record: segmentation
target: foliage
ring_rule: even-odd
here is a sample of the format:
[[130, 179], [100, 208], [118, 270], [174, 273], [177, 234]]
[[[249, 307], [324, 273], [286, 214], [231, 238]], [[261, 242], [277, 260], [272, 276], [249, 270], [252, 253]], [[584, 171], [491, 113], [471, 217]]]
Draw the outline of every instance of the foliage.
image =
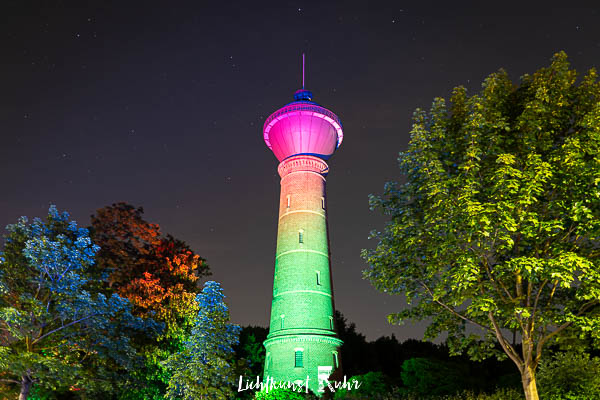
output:
[[400, 343], [394, 335], [381, 337], [373, 341], [367, 341], [363, 333], [357, 332], [355, 323], [349, 321], [340, 311], [336, 310], [335, 315], [336, 328], [340, 339], [344, 342], [341, 349], [341, 358], [343, 362], [343, 371], [346, 376], [360, 375], [377, 371], [382, 372], [391, 379], [392, 383], [401, 384], [400, 375], [402, 363], [405, 359], [418, 356], [443, 358], [448, 356], [447, 349], [442, 345], [437, 345], [432, 343], [410, 339]]
[[591, 400], [600, 399], [600, 358], [595, 357], [590, 359], [589, 355], [585, 353], [563, 352], [555, 354], [552, 358], [542, 361], [539, 368], [538, 381], [540, 384], [540, 393], [542, 398], [555, 400], [564, 399], [578, 399], [583, 398]]
[[[261, 380], [264, 371], [265, 353], [265, 349], [262, 343], [266, 340], [268, 333], [268, 328], [257, 326], [246, 326], [241, 329], [239, 337], [239, 342], [234, 346], [236, 363], [233, 374], [237, 377], [241, 376], [250, 380], [257, 377]], [[250, 390], [237, 392], [236, 398], [245, 400], [254, 398], [254, 392]]]
[[391, 385], [402, 386], [402, 363], [411, 358], [428, 358], [450, 363], [454, 367], [464, 371], [469, 380], [461, 379], [461, 389], [489, 391], [498, 386], [514, 386], [515, 381], [520, 386], [520, 377], [510, 360], [497, 361], [494, 357], [483, 361], [472, 361], [466, 356], [450, 356], [448, 347], [444, 344], [437, 344], [427, 341], [408, 339], [400, 343], [394, 335], [381, 337], [373, 341], [367, 341], [364, 335], [356, 331], [355, 323], [349, 323], [342, 313], [336, 310], [336, 325], [339, 336], [344, 342], [341, 351], [343, 363], [343, 373], [347, 376], [360, 375], [370, 372], [382, 372]]
[[181, 324], [188, 316], [191, 321], [197, 310], [193, 308], [194, 298], [199, 289], [199, 278], [209, 274], [209, 269], [204, 260], [192, 252], [187, 244], [169, 235], [162, 237], [158, 225], [149, 223], [142, 218], [143, 211], [141, 207], [137, 208], [125, 203], [118, 203], [98, 210], [92, 221], [93, 241], [101, 247], [98, 257], [98, 271], [109, 271], [108, 279], [110, 286], [122, 296], [130, 299], [135, 306], [135, 312], [141, 316], [156, 315], [158, 319], [167, 323], [166, 337], [177, 337], [182, 333]]
[[136, 339], [133, 345], [145, 353], [145, 365], [130, 372], [137, 383], [133, 388], [120, 396], [121, 400], [163, 399], [170, 376], [162, 363], [172, 354], [178, 352], [192, 329], [194, 319], [198, 311], [195, 296], [200, 290], [198, 279], [209, 274], [209, 269], [204, 260], [194, 253], [186, 243], [169, 235], [163, 237], [157, 224], [148, 223], [143, 217], [143, 209], [124, 203], [118, 203], [97, 210], [96, 215], [92, 216], [92, 235], [94, 242], [101, 246], [96, 267], [96, 275], [101, 282], [107, 282], [101, 288], [107, 293], [116, 293], [130, 300], [134, 306], [133, 311], [135, 315], [145, 318], [152, 318], [165, 324], [165, 329], [158, 339], [141, 337]]
[[[384, 375], [380, 372], [368, 372], [367, 374], [353, 376], [346, 381], [351, 385], [351, 389], [343, 388], [337, 389], [334, 395], [334, 400], [345, 399], [361, 400], [364, 399], [379, 399], [388, 392], [390, 389], [387, 383]], [[359, 383], [359, 387], [357, 388], [353, 385], [355, 381]]]
[[174, 399], [223, 399], [232, 398], [234, 381], [232, 361], [234, 353], [233, 346], [237, 343], [240, 330], [239, 326], [229, 323], [229, 314], [220, 285], [213, 281], [207, 281], [202, 291], [196, 298], [199, 310], [190, 336], [184, 344], [184, 348], [179, 352], [169, 357], [165, 364], [172, 373], [167, 392], [167, 398]]
[[131, 335], [141, 332], [156, 335], [158, 328], [151, 319], [145, 321], [132, 315], [130, 302], [116, 294], [109, 296], [88, 290], [89, 269], [99, 248], [91, 242], [87, 229], [78, 228], [75, 221], [68, 221], [68, 212], [59, 213], [52, 205], [45, 222], [37, 218], [30, 225], [26, 217], [21, 217], [17, 223], [8, 226], [5, 246], [0, 258], [0, 378], [21, 386], [21, 396], [26, 399], [33, 383], [51, 391], [70, 389], [90, 392], [107, 390], [110, 373], [105, 366], [110, 365], [114, 371], [130, 368], [137, 356], [129, 341]]
[[405, 391], [417, 394], [424, 395], [433, 394], [431, 395], [453, 394], [468, 386], [466, 380], [468, 376], [468, 372], [464, 365], [432, 359], [424, 358], [412, 358], [405, 361], [402, 365], [402, 371], [401, 375]]
[[[557, 53], [549, 67], [522, 77], [520, 86], [513, 85], [505, 71], [492, 74], [483, 82], [481, 94], [468, 97], [464, 87], [454, 88], [449, 107], [442, 98], [436, 98], [429, 112], [416, 110], [409, 149], [399, 155], [399, 163], [406, 180], [405, 184], [387, 183], [382, 197], [371, 196], [371, 206], [380, 209], [391, 218], [384, 231], [371, 234], [379, 242], [376, 248], [362, 253], [371, 267], [364, 273], [379, 290], [392, 294], [405, 293], [409, 307], [389, 317], [390, 322], [399, 323], [411, 319], [430, 321], [425, 336], [431, 339], [447, 331], [451, 352], [466, 352], [474, 359], [509, 356], [521, 373], [527, 399], [536, 399], [535, 371], [545, 345], [559, 339], [568, 327], [599, 338], [598, 304], [600, 297], [600, 156], [600, 87], [593, 69], [576, 85], [576, 72], [570, 69], [565, 53]], [[516, 347], [510, 332], [516, 332], [523, 348]], [[465, 329], [469, 323], [480, 329], [470, 334]]]
[[499, 389], [492, 393], [478, 393], [470, 391], [465, 391], [452, 395], [421, 395], [406, 393], [400, 393], [396, 390], [384, 397], [383, 400], [522, 400], [523, 396], [521, 392], [511, 388], [502, 388], [504, 389]]
[[248, 373], [250, 377], [262, 376], [264, 368], [265, 354], [265, 349], [263, 345], [264, 340], [266, 340], [268, 333], [268, 328], [256, 326], [245, 326], [240, 330], [239, 343], [234, 348], [236, 352], [236, 359], [241, 360], [245, 360], [248, 367]]
[[275, 388], [268, 391], [259, 391], [255, 392], [254, 400], [295, 400], [316, 399], [316, 397], [310, 393], [309, 394], [305, 393], [305, 390], [301, 392], [295, 391], [291, 389], [281, 388]]
[[[498, 389], [492, 393], [465, 391], [451, 395], [434, 395], [407, 393], [400, 388], [394, 387], [382, 395], [374, 397], [369, 397], [369, 395], [359, 396], [350, 394], [343, 396], [336, 397], [336, 400], [374, 400], [376, 399], [381, 400], [522, 400], [523, 396], [520, 391], [512, 388], [504, 388]], [[557, 399], [549, 399], [552, 400], [559, 400]]]
[[339, 338], [344, 342], [341, 348], [341, 358], [343, 362], [343, 370], [346, 375], [351, 376], [365, 373], [371, 370], [377, 370], [379, 360], [372, 360], [377, 357], [373, 352], [369, 350], [369, 345], [364, 335], [356, 331], [356, 326], [354, 322], [349, 322], [339, 310], [335, 310], [335, 324]]

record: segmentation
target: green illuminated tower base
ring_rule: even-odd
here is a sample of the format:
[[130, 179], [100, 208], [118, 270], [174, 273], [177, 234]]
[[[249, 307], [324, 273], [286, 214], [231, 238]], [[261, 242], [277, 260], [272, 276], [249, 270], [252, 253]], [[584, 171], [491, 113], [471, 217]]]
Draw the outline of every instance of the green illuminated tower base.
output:
[[333, 374], [338, 375], [341, 371], [340, 349], [342, 342], [337, 336], [334, 324], [334, 307], [329, 254], [326, 208], [325, 180], [328, 170], [328, 164], [320, 158], [309, 155], [296, 155], [281, 161], [278, 170], [281, 180], [281, 189], [279, 219], [272, 304], [269, 335], [264, 344], [266, 350], [265, 379], [272, 378], [277, 381], [305, 383], [308, 376], [308, 386], [314, 393], [322, 393], [325, 380]]

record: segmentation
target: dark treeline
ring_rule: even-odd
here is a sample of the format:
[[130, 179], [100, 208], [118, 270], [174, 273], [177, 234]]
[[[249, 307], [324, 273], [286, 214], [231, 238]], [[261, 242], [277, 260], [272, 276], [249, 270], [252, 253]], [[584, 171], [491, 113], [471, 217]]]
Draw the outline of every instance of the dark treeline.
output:
[[338, 310], [336, 316], [339, 337], [345, 342], [341, 350], [344, 374], [348, 376], [362, 375], [371, 372], [381, 372], [389, 379], [389, 383], [395, 386], [402, 386], [402, 366], [405, 361], [413, 359], [425, 359], [430, 361], [429, 368], [437, 368], [450, 371], [456, 386], [460, 386], [464, 389], [479, 391], [491, 391], [500, 386], [519, 385], [519, 377], [509, 360], [501, 361], [494, 359], [489, 359], [479, 362], [471, 361], [466, 355], [456, 356], [451, 356], [448, 348], [445, 344], [436, 344], [431, 342], [411, 339], [400, 342], [394, 335], [381, 337], [373, 341], [367, 341], [365, 336], [357, 331], [354, 323], [348, 321]]
[[[341, 350], [343, 374], [348, 377], [363, 375], [374, 372], [380, 372], [389, 386], [394, 387], [406, 386], [403, 380], [403, 363], [404, 365], [404, 380], [407, 381], [410, 374], [418, 375], [419, 385], [434, 385], [441, 394], [451, 394], [458, 391], [491, 392], [500, 387], [519, 387], [520, 383], [518, 374], [509, 360], [499, 361], [492, 358], [478, 362], [470, 360], [467, 355], [451, 356], [447, 345], [412, 339], [401, 342], [393, 335], [381, 337], [373, 341], [368, 341], [362, 333], [358, 332], [354, 323], [347, 320], [341, 312], [336, 311], [336, 320], [339, 337], [345, 342]], [[235, 347], [237, 360], [242, 360], [242, 367], [239, 371], [247, 376], [262, 376], [265, 356], [265, 351], [262, 345], [268, 334], [268, 327], [248, 326], [242, 329], [240, 336], [240, 343]]]

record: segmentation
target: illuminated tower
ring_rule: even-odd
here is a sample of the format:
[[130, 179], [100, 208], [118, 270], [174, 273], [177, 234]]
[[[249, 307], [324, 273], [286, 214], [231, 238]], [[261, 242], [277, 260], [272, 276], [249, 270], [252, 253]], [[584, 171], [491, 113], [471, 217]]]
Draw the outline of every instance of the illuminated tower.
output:
[[272, 377], [275, 381], [306, 382], [307, 375], [309, 388], [317, 393], [323, 391], [323, 381], [335, 371], [337, 376], [341, 370], [340, 348], [343, 343], [337, 336], [334, 324], [334, 305], [329, 254], [325, 185], [328, 168], [326, 161], [342, 143], [343, 133], [340, 120], [334, 113], [312, 101], [312, 93], [304, 89], [305, 85], [293, 95], [295, 100], [270, 115], [265, 122], [263, 132], [265, 142], [280, 162], [278, 169], [281, 180], [281, 188], [273, 292], [269, 334], [264, 343], [266, 349], [265, 378]]

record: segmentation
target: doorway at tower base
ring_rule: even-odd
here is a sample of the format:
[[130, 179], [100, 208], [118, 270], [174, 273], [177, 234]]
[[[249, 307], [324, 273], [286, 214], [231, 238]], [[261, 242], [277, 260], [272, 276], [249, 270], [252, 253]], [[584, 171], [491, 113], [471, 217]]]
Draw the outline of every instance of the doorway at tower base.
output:
[[322, 394], [327, 386], [327, 380], [338, 379], [341, 372], [340, 357], [340, 350], [343, 342], [335, 337], [323, 335], [299, 335], [286, 335], [271, 337], [264, 342], [266, 351], [264, 379], [271, 378], [275, 381], [286, 382], [308, 382], [308, 388], [316, 394]]
[[318, 366], [318, 377], [317, 375], [318, 381], [318, 391], [319, 393], [323, 393], [332, 373], [332, 366]]

